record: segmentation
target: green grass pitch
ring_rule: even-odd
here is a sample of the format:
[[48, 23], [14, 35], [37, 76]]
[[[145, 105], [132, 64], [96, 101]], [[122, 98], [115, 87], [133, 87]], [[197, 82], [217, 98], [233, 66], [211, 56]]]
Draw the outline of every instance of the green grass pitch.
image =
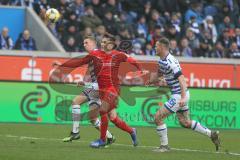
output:
[[78, 160], [240, 160], [240, 130], [220, 130], [221, 141], [223, 145], [219, 153], [216, 153], [213, 145], [208, 138], [192, 131], [185, 129], [172, 128], [168, 129], [170, 147], [173, 149], [167, 153], [157, 153], [152, 151], [155, 147], [159, 146], [159, 138], [153, 127], [137, 127], [138, 132], [139, 146], [134, 148], [131, 144], [130, 136], [122, 131], [114, 127], [109, 128], [112, 133], [116, 136], [117, 140], [114, 144], [107, 148], [97, 149], [93, 149], [89, 147], [89, 143], [97, 138], [98, 138], [99, 132], [94, 127], [88, 126], [81, 126], [81, 139], [78, 141], [74, 141], [70, 143], [65, 143], [60, 140], [68, 135], [71, 129], [71, 125], [47, 125], [43, 124], [39, 125], [35, 124], [14, 124], [0, 123], [0, 160]]

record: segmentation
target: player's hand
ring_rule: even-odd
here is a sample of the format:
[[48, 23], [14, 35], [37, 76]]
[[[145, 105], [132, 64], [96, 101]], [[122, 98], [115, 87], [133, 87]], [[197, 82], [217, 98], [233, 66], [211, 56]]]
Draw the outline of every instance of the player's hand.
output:
[[78, 88], [80, 86], [84, 86], [86, 84], [82, 81], [80, 81], [78, 82], [77, 83]]
[[133, 72], [131, 71], [126, 74], [126, 79], [129, 79], [127, 80], [131, 79], [138, 78], [143, 76], [149, 73], [149, 71], [145, 70], [141, 70], [143, 71], [137, 71]]
[[54, 61], [52, 64], [53, 67], [57, 67], [62, 65], [62, 63], [58, 61]]
[[144, 75], [151, 73], [147, 70], [142, 70], [141, 73], [143, 75]]
[[182, 97], [179, 102], [179, 106], [182, 107], [184, 107], [186, 105], [187, 99], [186, 97]]

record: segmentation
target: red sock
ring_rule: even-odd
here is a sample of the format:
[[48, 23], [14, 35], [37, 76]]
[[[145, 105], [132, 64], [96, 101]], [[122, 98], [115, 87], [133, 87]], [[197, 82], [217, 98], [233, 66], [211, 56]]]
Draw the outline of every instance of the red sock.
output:
[[116, 126], [122, 130], [128, 132], [130, 135], [133, 131], [134, 130], [130, 127], [122, 120], [117, 116], [116, 117], [116, 118], [110, 121], [116, 125], [114, 126]]
[[105, 143], [106, 139], [106, 134], [108, 127], [108, 117], [106, 112], [105, 114], [101, 114], [101, 118], [100, 131], [100, 137]]

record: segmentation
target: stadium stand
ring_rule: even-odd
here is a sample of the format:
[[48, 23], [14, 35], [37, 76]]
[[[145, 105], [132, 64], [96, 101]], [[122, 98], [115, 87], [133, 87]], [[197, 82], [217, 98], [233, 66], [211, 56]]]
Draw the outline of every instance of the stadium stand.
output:
[[240, 24], [240, 16], [239, 11], [240, 5], [240, 1], [234, 0], [228, 0], [224, 1], [216, 0], [152, 0], [133, 0], [129, 1], [125, 0], [74, 0], [62, 0], [58, 1], [54, 0], [37, 0], [33, 1], [25, 0], [6, 0], [1, 2], [3, 5], [25, 5], [33, 8], [40, 17], [44, 20], [44, 14], [47, 9], [51, 7], [57, 8], [62, 13], [62, 20], [55, 25], [47, 25], [53, 35], [59, 39], [66, 50], [71, 52], [84, 50], [81, 45], [83, 36], [90, 33], [99, 37], [99, 30], [107, 30], [105, 32], [115, 35], [120, 39], [125, 40], [132, 40], [133, 44], [133, 48], [129, 52], [129, 54], [142, 55], [155, 55], [153, 45], [156, 39], [160, 37], [165, 36], [171, 39], [173, 44], [172, 50], [175, 55], [186, 57], [192, 57], [239, 58], [240, 40], [239, 36]]

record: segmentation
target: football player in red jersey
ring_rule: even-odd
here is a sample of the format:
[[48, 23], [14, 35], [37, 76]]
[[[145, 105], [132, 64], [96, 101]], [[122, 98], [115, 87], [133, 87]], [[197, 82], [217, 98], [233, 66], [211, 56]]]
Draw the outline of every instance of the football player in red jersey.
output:
[[[61, 67], [76, 68], [88, 63], [92, 62], [99, 87], [99, 96], [102, 102], [100, 110], [101, 120], [101, 136], [98, 140], [91, 143], [91, 147], [98, 147], [105, 146], [106, 135], [106, 131], [108, 126], [108, 120], [107, 113], [116, 107], [119, 94], [119, 90], [120, 84], [119, 86], [118, 72], [121, 62], [130, 62], [135, 65], [139, 70], [140, 68], [138, 64], [137, 64], [135, 60], [129, 57], [125, 54], [114, 50], [112, 51], [113, 48], [107, 48], [111, 47], [111, 43], [114, 47], [114, 41], [110, 38], [105, 38], [107, 44], [105, 50], [110, 52], [106, 54], [104, 51], [99, 50], [95, 50], [91, 51], [88, 55], [82, 58], [76, 58], [72, 59], [65, 63], [61, 65]], [[111, 116], [115, 118], [111, 120], [120, 128], [130, 133], [133, 141], [133, 145], [136, 146], [137, 144], [136, 134], [135, 130], [127, 126], [125, 122], [119, 121], [120, 119], [116, 119], [116, 116]]]
[[[99, 97], [97, 79], [95, 74], [94, 73], [94, 67], [92, 63], [88, 63], [88, 70], [90, 74], [91, 78], [91, 83], [78, 82], [78, 85], [84, 85], [84, 89], [81, 94], [76, 96], [72, 101], [72, 115], [73, 125], [72, 130], [69, 136], [65, 137], [62, 142], [70, 142], [73, 140], [78, 140], [80, 137], [80, 131], [79, 122], [81, 118], [81, 105], [87, 102], [89, 106], [89, 110], [98, 110], [101, 105], [101, 101]], [[94, 37], [88, 36], [89, 37], [85, 37], [84, 46], [87, 52], [90, 52], [94, 50], [97, 51], [97, 45], [96, 41]], [[100, 131], [100, 121], [97, 116], [92, 116], [91, 120], [90, 121], [96, 129]], [[115, 141], [115, 137], [108, 131], [107, 132], [107, 140], [106, 145], [113, 143]], [[58, 61], [58, 65], [61, 65], [60, 61], [59, 63]]]
[[[115, 45], [115, 41], [114, 37], [106, 36], [102, 39], [101, 44], [101, 49], [109, 56], [108, 59], [104, 65], [108, 66], [108, 69], [106, 66], [106, 69], [104, 73], [106, 80], [106, 82], [112, 82], [107, 84], [106, 85], [103, 90], [100, 90], [100, 99], [102, 100], [103, 106], [102, 111], [107, 112], [110, 120], [113, 123], [119, 128], [125, 131], [131, 135], [132, 141], [134, 146], [137, 146], [137, 144], [136, 129], [134, 128], [129, 127], [125, 122], [118, 117], [115, 109], [117, 105], [120, 92], [120, 85], [119, 81], [118, 74], [119, 69], [122, 62], [128, 62], [135, 66], [136, 68], [142, 72], [140, 65], [138, 64], [136, 60], [122, 52], [115, 50], [114, 51]], [[106, 133], [108, 125], [108, 120], [106, 116], [107, 115], [102, 115], [101, 118], [101, 138], [91, 143], [91, 147], [95, 147], [97, 148], [102, 146], [103, 145], [106, 138]]]

